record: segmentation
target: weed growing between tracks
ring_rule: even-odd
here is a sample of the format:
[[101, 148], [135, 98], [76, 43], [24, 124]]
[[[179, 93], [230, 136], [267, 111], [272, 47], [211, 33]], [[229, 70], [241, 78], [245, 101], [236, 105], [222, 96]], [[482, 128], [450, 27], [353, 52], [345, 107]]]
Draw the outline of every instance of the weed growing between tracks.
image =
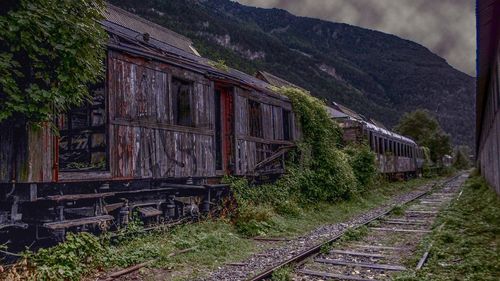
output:
[[292, 281], [292, 275], [293, 269], [290, 267], [286, 266], [277, 270], [272, 274], [271, 281]]
[[[406, 273], [399, 276], [395, 279], [400, 281], [433, 280], [497, 280], [500, 275], [500, 200], [494, 192], [481, 177], [475, 176], [467, 181], [462, 194], [458, 200], [451, 205], [449, 209], [443, 212], [439, 217], [432, 235], [423, 243], [421, 253], [432, 240], [433, 244], [429, 258], [423, 269], [417, 272]], [[408, 262], [413, 266], [416, 264], [421, 255]]]

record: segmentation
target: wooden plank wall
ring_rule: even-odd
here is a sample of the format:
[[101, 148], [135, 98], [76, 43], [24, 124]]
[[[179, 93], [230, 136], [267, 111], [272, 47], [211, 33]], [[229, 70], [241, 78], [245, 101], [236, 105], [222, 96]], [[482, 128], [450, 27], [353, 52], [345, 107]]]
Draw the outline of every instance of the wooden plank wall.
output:
[[14, 161], [14, 149], [15, 151], [14, 142], [14, 133], [12, 128], [7, 122], [0, 124], [0, 129], [2, 132], [0, 135], [0, 183], [6, 183], [10, 182], [13, 178], [13, 172], [15, 168]]
[[54, 149], [53, 145], [54, 137], [51, 130], [48, 125], [43, 125], [39, 128], [34, 129], [28, 126], [15, 128], [7, 123], [3, 123], [0, 127], [1, 132], [0, 137], [0, 183], [8, 183], [14, 181], [18, 183], [33, 182], [48, 182], [52, 181], [54, 168]]
[[479, 146], [477, 158], [478, 158], [481, 173], [487, 181], [500, 197], [500, 45], [496, 51], [495, 59], [490, 61], [492, 71], [489, 74], [489, 86], [484, 93], [485, 105], [481, 122], [482, 124], [482, 129], [479, 138]]
[[26, 181], [29, 182], [49, 182], [53, 180], [54, 166], [54, 148], [55, 140], [52, 131], [48, 125], [44, 125], [41, 129], [31, 129], [28, 135], [29, 151], [29, 172]]
[[[113, 52], [110, 57], [109, 101], [111, 130], [110, 131], [110, 165], [112, 178], [147, 178], [215, 176], [214, 125], [214, 101], [212, 84], [201, 75], [168, 65], [145, 61], [139, 58], [130, 57]], [[179, 126], [175, 125], [172, 110], [172, 98], [169, 93], [171, 89], [171, 80], [173, 76], [177, 78], [194, 82], [194, 86], [192, 99], [193, 127]]]
[[[283, 109], [291, 111], [291, 105], [288, 101], [284, 101], [258, 92], [245, 90], [235, 86], [235, 103], [236, 165], [235, 171], [237, 175], [245, 175], [252, 172], [256, 164], [268, 157], [282, 145], [290, 144], [290, 141], [284, 141], [283, 118]], [[249, 98], [260, 103], [262, 118], [262, 129], [263, 134], [262, 138], [258, 138], [250, 136], [248, 103]], [[292, 113], [291, 120], [291, 127], [292, 139], [296, 139], [297, 136], [295, 123], [295, 119]]]

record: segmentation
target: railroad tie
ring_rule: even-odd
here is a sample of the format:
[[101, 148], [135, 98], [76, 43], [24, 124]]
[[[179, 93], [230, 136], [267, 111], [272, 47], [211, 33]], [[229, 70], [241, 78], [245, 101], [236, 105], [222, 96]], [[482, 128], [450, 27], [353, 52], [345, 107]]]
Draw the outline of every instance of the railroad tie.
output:
[[334, 265], [338, 265], [356, 267], [368, 268], [384, 270], [393, 271], [405, 271], [406, 269], [407, 268], [401, 265], [385, 264], [364, 263], [362, 262], [350, 262], [341, 260], [325, 259], [315, 259], [315, 262], [329, 264]]
[[402, 232], [409, 233], [431, 233], [431, 231], [430, 230], [426, 230], [408, 229], [388, 228], [382, 228], [374, 227], [370, 227], [371, 230], [382, 231]]
[[317, 271], [302, 269], [303, 270], [298, 270], [297, 273], [301, 273], [300, 274], [313, 276], [326, 278], [330, 278], [342, 280], [363, 281], [373, 281], [377, 279], [368, 279], [351, 275], [346, 275], [336, 274], [325, 272]]
[[343, 250], [339, 250], [333, 249], [328, 252], [336, 254], [341, 254], [353, 256], [371, 257], [374, 258], [385, 258], [386, 256], [381, 254], [377, 254], [371, 253], [362, 252]]
[[387, 224], [404, 225], [426, 225], [426, 223], [420, 222], [403, 221], [387, 220], [386, 220], [383, 222]]
[[417, 214], [438, 214], [438, 212], [436, 211], [426, 211], [412, 210], [408, 210], [404, 213]]
[[353, 246], [361, 248], [364, 248], [378, 250], [382, 250], [399, 251], [403, 251], [408, 250], [408, 248], [400, 247], [382, 246], [377, 245], [359, 244], [354, 244]]

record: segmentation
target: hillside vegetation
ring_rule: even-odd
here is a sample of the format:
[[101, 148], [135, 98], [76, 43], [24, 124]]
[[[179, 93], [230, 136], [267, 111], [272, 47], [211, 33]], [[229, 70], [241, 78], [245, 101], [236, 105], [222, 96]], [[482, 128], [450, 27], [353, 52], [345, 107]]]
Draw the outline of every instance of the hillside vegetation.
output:
[[316, 96], [326, 100], [340, 102], [369, 117], [382, 122], [389, 127], [394, 126], [403, 114], [418, 108], [423, 108], [435, 113], [444, 130], [452, 135], [455, 144], [466, 144], [473, 147], [474, 123], [474, 79], [448, 65], [444, 59], [432, 53], [426, 48], [413, 42], [390, 35], [349, 25], [295, 16], [283, 10], [247, 7], [228, 0], [203, 1], [199, 0], [111, 0], [112, 3], [191, 38], [202, 55], [214, 59], [224, 59], [228, 65], [252, 74], [259, 70], [265, 70], [282, 77], [310, 91]]

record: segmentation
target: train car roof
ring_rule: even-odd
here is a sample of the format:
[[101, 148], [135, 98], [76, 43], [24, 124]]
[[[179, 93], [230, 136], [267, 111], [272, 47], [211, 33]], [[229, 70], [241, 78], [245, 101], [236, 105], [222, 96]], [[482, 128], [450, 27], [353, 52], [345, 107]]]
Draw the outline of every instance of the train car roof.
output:
[[[332, 102], [332, 106], [325, 106], [328, 113], [332, 118], [345, 119], [350, 119], [365, 125], [368, 129], [401, 141], [404, 142], [416, 145], [416, 143], [411, 139], [393, 132], [387, 129], [382, 125], [377, 122], [372, 120], [368, 120], [362, 115], [336, 102]], [[277, 87], [283, 86], [287, 86], [303, 89], [286, 80], [264, 71], [259, 71], [256, 76]]]
[[165, 62], [170, 63], [189, 70], [200, 73], [214, 80], [238, 85], [244, 88], [257, 90], [274, 97], [283, 100], [288, 101], [287, 97], [272, 91], [272, 85], [251, 75], [229, 67], [222, 69], [217, 68], [217, 63], [210, 60], [199, 55], [192, 45], [192, 41], [168, 29], [155, 24], [112, 5], [108, 4], [105, 18], [101, 23], [107, 32], [112, 35], [108, 44], [108, 47]]
[[367, 128], [373, 131], [389, 136], [393, 138], [401, 141], [410, 143], [416, 145], [417, 145], [413, 140], [409, 138], [398, 134], [381, 127], [377, 126], [376, 125], [369, 122], [364, 121], [360, 121], [360, 123], [364, 124]]
[[104, 16], [107, 21], [120, 25], [144, 34], [146, 33], [157, 40], [193, 54], [198, 55], [198, 53], [192, 46], [192, 41], [188, 38], [172, 31], [164, 27], [149, 21], [125, 10], [117, 7], [108, 3], [107, 4]]
[[299, 89], [307, 92], [307, 90], [303, 89], [303, 88], [284, 79], [265, 71], [258, 71], [255, 76], [259, 79], [264, 81], [274, 86], [279, 87], [290, 87]]
[[359, 114], [353, 110], [349, 109], [349, 108], [342, 105], [336, 102], [332, 102], [332, 105], [329, 107], [344, 114], [350, 117], [355, 120], [365, 120], [365, 118], [360, 114]]

